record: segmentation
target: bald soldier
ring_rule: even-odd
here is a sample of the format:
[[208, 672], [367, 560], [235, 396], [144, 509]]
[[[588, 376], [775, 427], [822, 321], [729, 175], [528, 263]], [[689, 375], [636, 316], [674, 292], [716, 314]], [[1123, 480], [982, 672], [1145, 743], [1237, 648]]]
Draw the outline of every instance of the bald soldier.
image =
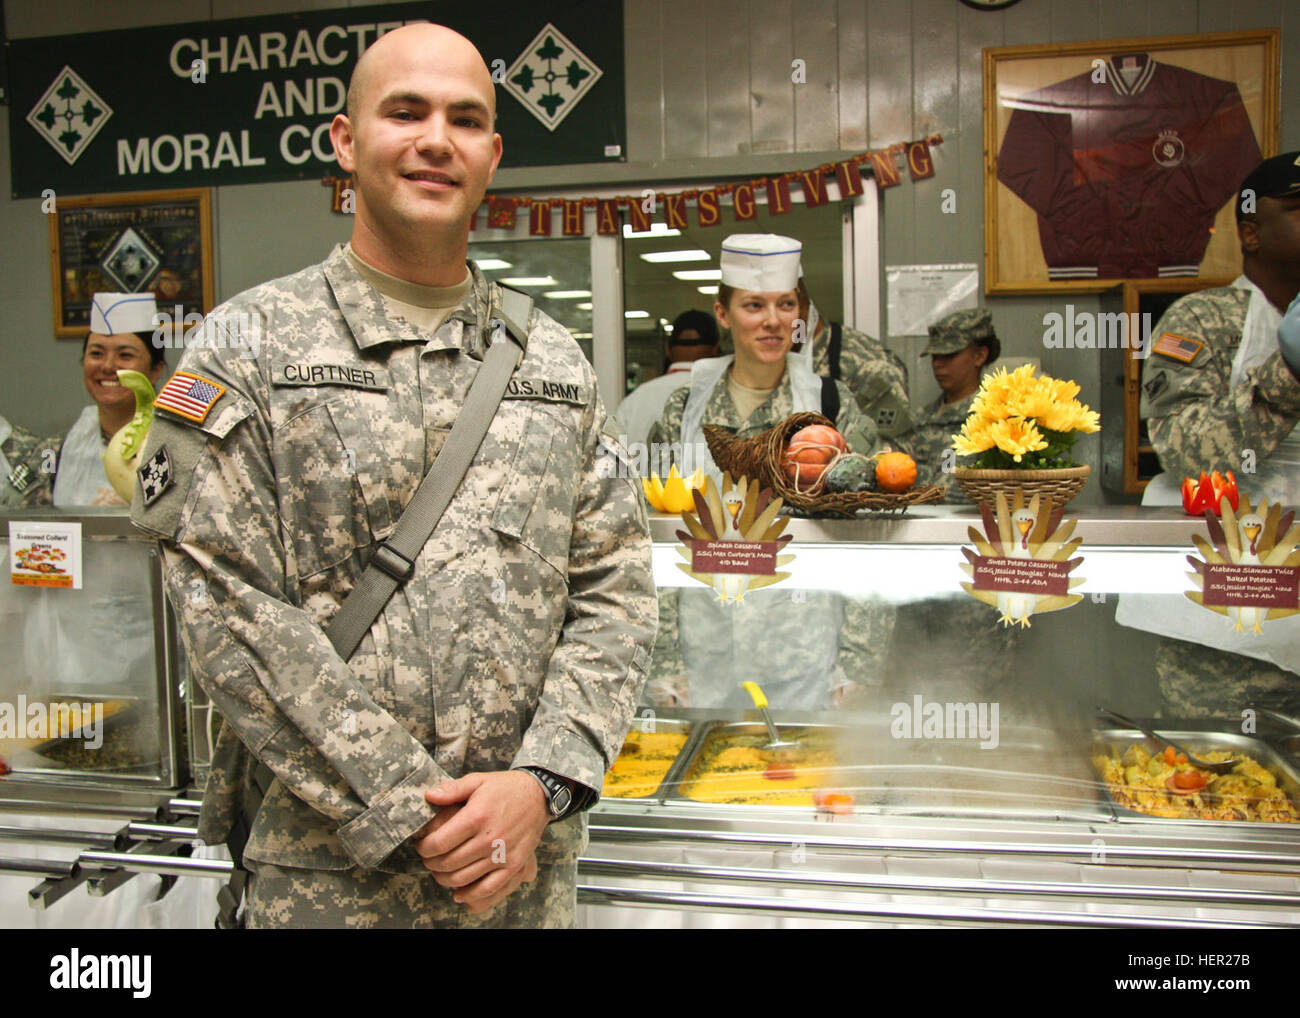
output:
[[656, 610], [645, 512], [625, 471], [608, 469], [604, 411], [589, 362], [564, 328], [537, 310], [528, 319], [515, 373], [482, 443], [434, 532], [350, 658], [342, 659], [323, 631], [433, 464], [487, 352], [489, 322], [500, 313], [502, 295], [466, 257], [469, 225], [502, 156], [491, 76], [473, 44], [445, 27], [421, 24], [389, 32], [363, 54], [331, 136], [340, 165], [357, 179], [353, 236], [319, 265], [254, 288], [215, 309], [205, 322], [204, 343], [187, 351], [179, 368], [198, 380], [172, 408], [160, 408], [145, 450], [132, 518], [164, 541], [169, 592], [179, 611], [191, 668], [223, 717], [200, 830], [206, 841], [238, 834], [241, 799], [264, 764], [265, 793], [243, 850], [249, 927], [572, 926], [577, 858], [587, 839], [583, 810], [595, 802], [629, 725], [654, 641]]

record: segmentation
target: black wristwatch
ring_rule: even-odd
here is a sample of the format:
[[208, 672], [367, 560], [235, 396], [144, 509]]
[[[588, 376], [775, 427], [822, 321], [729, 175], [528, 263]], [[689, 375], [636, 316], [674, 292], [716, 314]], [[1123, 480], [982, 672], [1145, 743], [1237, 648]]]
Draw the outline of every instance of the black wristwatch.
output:
[[570, 812], [574, 801], [573, 793], [568, 783], [551, 772], [538, 767], [525, 766], [516, 769], [525, 771], [537, 779], [546, 793], [548, 810], [553, 820], [563, 819]]

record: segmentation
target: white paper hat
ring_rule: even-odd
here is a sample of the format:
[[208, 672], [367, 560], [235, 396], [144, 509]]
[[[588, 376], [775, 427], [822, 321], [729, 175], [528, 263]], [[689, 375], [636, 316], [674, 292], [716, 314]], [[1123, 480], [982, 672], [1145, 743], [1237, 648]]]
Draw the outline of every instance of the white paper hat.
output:
[[720, 259], [722, 284], [743, 290], [762, 292], [782, 292], [795, 289], [801, 274], [801, 242], [793, 238], [770, 234], [735, 234], [723, 241]]
[[90, 332], [106, 336], [155, 330], [156, 302], [154, 293], [115, 293], [101, 292], [93, 295], [90, 322]]

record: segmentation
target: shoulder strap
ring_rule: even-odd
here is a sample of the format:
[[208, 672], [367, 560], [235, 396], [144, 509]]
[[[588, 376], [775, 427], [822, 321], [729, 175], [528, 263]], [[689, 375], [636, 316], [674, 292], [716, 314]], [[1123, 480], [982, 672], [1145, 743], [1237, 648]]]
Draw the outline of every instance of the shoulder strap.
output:
[[831, 322], [828, 350], [830, 377], [836, 381], [841, 380], [842, 376], [840, 361], [842, 346], [842, 324], [837, 322]]
[[840, 409], [840, 398], [838, 389], [834, 379], [821, 376], [821, 398], [822, 414], [834, 424], [837, 420]]
[[452, 429], [431, 468], [403, 512], [389, 538], [377, 546], [366, 569], [325, 631], [341, 658], [348, 659], [398, 586], [413, 575], [415, 562], [453, 496], [489, 428], [510, 379], [526, 350], [528, 320], [533, 306], [531, 296], [503, 287], [495, 288], [486, 341], [487, 353]]

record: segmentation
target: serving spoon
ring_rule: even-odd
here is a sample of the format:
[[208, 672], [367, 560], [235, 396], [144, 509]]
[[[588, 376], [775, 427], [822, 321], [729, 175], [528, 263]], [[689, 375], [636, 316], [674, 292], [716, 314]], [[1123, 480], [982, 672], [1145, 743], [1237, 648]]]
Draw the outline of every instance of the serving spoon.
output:
[[772, 760], [788, 760], [798, 755], [802, 745], [796, 741], [782, 741], [768, 709], [768, 701], [762, 690], [754, 681], [742, 682], [742, 687], [749, 694], [760, 714], [768, 732], [769, 742], [760, 748], [760, 752]]
[[1114, 711], [1099, 706], [1097, 711], [1115, 719], [1122, 723], [1138, 730], [1152, 739], [1172, 747], [1178, 752], [1186, 756], [1189, 763], [1198, 768], [1217, 774], [1223, 774], [1230, 773], [1241, 761], [1236, 759], [1220, 762], [1209, 762], [1200, 760], [1177, 743], [1161, 735]]

